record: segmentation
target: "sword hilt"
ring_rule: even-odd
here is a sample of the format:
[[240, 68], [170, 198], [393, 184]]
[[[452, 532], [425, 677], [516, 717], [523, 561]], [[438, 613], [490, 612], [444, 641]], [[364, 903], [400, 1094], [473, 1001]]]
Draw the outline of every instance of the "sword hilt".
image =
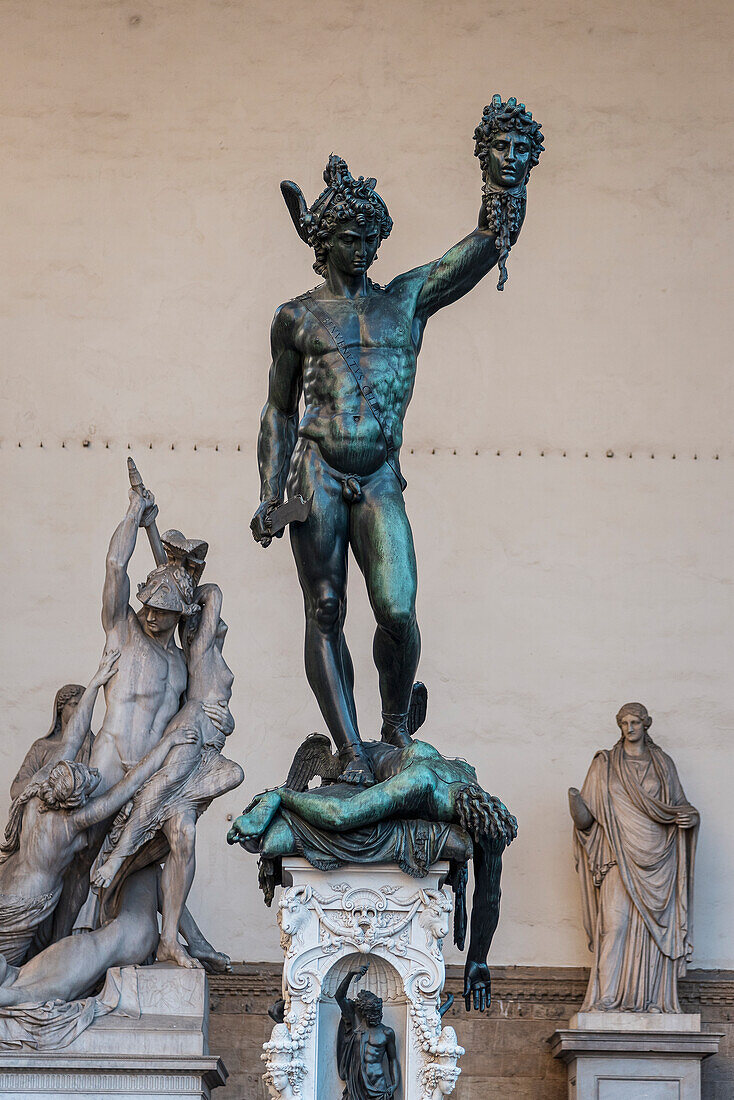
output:
[[[145, 527], [156, 566], [167, 564], [168, 557], [162, 544], [156, 521], [157, 511], [157, 506], [154, 505], [151, 517], [147, 522], [143, 521], [142, 525]], [[140, 474], [132, 457], [128, 456], [127, 461], [128, 471], [131, 488], [142, 497], [145, 491], [145, 487]]]

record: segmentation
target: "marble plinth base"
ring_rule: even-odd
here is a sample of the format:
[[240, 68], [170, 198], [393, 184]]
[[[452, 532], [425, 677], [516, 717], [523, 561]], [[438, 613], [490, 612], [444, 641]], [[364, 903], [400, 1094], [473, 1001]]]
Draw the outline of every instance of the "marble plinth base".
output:
[[115, 1011], [98, 1019], [62, 1050], [0, 1050], [0, 1096], [29, 1100], [50, 1100], [73, 1095], [85, 1100], [121, 1100], [134, 1097], [138, 1100], [209, 1100], [212, 1090], [225, 1082], [228, 1073], [220, 1059], [208, 1054], [208, 983], [203, 969], [190, 970], [168, 965], [125, 968], [127, 978], [137, 983], [139, 1014], [125, 1015]]
[[568, 1064], [568, 1100], [701, 1100], [701, 1060], [717, 1052], [721, 1035], [701, 1031], [699, 1014], [671, 1014], [600, 1012], [584, 1012], [572, 1016], [568, 1029], [556, 1031], [550, 1041], [553, 1055]]
[[283, 991], [289, 1010], [285, 1021], [274, 1026], [269, 1042], [264, 1045], [265, 1079], [270, 1095], [285, 1100], [341, 1100], [345, 1083], [339, 1079], [336, 1051], [340, 1012], [333, 995], [345, 975], [369, 960], [370, 966], [365, 976], [352, 984], [348, 996], [353, 999], [364, 988], [383, 998], [383, 1022], [394, 1030], [402, 1081], [395, 1100], [422, 1100], [433, 1095], [441, 1079], [446, 1095], [450, 1093], [460, 1072], [456, 1062], [463, 1053], [452, 1027], [444, 1027], [437, 1011], [445, 977], [442, 943], [449, 930], [453, 905], [450, 890], [439, 885], [448, 870], [448, 863], [437, 863], [422, 880], [410, 877], [391, 864], [349, 865], [331, 872], [318, 871], [302, 858], [283, 859], [284, 886], [278, 895], [278, 917], [284, 954]]

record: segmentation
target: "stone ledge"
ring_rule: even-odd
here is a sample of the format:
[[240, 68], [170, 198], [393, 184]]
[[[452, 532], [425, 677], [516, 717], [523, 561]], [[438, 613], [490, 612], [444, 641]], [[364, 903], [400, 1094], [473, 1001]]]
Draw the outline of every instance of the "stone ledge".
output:
[[74, 1055], [55, 1052], [34, 1052], [25, 1054], [3, 1053], [0, 1057], [0, 1095], [18, 1097], [29, 1094], [76, 1091], [82, 1096], [124, 1095], [137, 1093], [202, 1097], [202, 1084], [207, 1092], [225, 1084], [229, 1074], [221, 1058], [214, 1056], [177, 1057], [169, 1056]]
[[[547, 967], [491, 966], [493, 985], [493, 1000], [546, 1004], [571, 1005], [580, 1003], [583, 999], [588, 981], [589, 969], [570, 967], [557, 968]], [[263, 997], [271, 1001], [279, 998], [282, 972], [281, 964], [269, 963], [235, 963], [231, 974], [209, 976], [210, 989], [213, 997], [232, 996], [248, 998]], [[680, 983], [680, 996], [685, 1006], [734, 1006], [734, 971], [706, 970], [692, 970]], [[462, 968], [454, 965], [447, 967], [447, 990], [456, 994], [461, 992]]]
[[600, 1032], [611, 1032], [680, 1033], [684, 1032], [697, 1034], [701, 1032], [701, 1018], [699, 1013], [642, 1013], [615, 1011], [584, 1011], [573, 1014], [568, 1025], [569, 1030]]
[[549, 1040], [552, 1055], [567, 1063], [581, 1055], [668, 1055], [705, 1058], [718, 1052], [719, 1042], [724, 1037], [723, 1033], [692, 1032], [688, 1031], [651, 1033], [646, 1031], [612, 1032], [605, 1030], [558, 1029]]

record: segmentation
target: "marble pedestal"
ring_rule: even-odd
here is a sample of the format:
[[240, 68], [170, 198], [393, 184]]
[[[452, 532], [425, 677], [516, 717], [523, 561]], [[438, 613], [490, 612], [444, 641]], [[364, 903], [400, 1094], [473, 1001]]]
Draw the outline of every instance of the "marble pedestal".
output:
[[701, 1060], [717, 1052], [721, 1034], [701, 1032], [700, 1015], [608, 1012], [584, 1012], [571, 1017], [568, 1029], [556, 1031], [550, 1041], [553, 1055], [568, 1064], [568, 1100], [701, 1100]]
[[228, 1074], [221, 1060], [208, 1054], [208, 984], [204, 971], [157, 964], [149, 967], [122, 968], [128, 985], [137, 985], [137, 1012], [125, 1015], [116, 1010], [98, 1019], [62, 1050], [0, 1050], [0, 1096], [23, 1100], [53, 1100], [74, 1095], [82, 1100], [189, 1100], [210, 1100], [211, 1090], [224, 1083]]
[[316, 870], [304, 858], [283, 859], [283, 885], [278, 896], [278, 919], [285, 958], [282, 987], [289, 1009], [285, 1022], [274, 1026], [270, 1041], [264, 1045], [265, 1079], [271, 1096], [289, 1100], [341, 1100], [344, 1084], [338, 1077], [336, 1049], [340, 1011], [334, 1000], [334, 991], [347, 973], [369, 960], [371, 966], [364, 977], [349, 988], [351, 999], [363, 988], [383, 998], [383, 1022], [394, 1029], [403, 1082], [394, 1100], [423, 1100], [434, 1095], [437, 1080], [458, 1077], [457, 1059], [465, 1052], [458, 1045], [452, 1028], [443, 1028], [437, 1010], [445, 978], [442, 943], [449, 930], [453, 905], [450, 889], [439, 885], [448, 870], [448, 863], [438, 862], [424, 879], [412, 879], [392, 864], [350, 865], [329, 873]]

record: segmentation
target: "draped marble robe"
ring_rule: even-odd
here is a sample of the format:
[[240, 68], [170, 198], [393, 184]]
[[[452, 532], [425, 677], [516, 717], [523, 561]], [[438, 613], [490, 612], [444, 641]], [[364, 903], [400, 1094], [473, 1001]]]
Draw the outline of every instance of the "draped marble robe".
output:
[[684, 974], [692, 949], [692, 895], [694, 862], [698, 825], [684, 830], [675, 824], [676, 814], [683, 806], [693, 811], [684, 794], [673, 760], [648, 738], [649, 760], [627, 755], [620, 740], [611, 750], [602, 750], [595, 755], [580, 794], [595, 819], [589, 830], [574, 829], [575, 858], [581, 884], [585, 929], [594, 958], [583, 1010], [680, 1013], [676, 979]]

